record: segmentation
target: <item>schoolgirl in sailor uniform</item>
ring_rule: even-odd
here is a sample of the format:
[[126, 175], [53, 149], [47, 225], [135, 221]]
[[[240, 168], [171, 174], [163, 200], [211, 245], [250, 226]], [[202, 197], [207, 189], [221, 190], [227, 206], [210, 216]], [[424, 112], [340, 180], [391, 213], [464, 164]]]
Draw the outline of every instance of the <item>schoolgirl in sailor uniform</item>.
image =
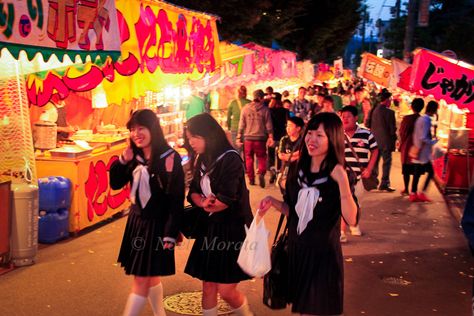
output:
[[238, 282], [251, 278], [243, 272], [237, 263], [239, 252], [246, 235], [244, 225], [252, 220], [247, 188], [245, 184], [244, 165], [238, 152], [233, 149], [224, 131], [213, 117], [205, 113], [192, 117], [187, 123], [187, 138], [191, 147], [198, 155], [194, 176], [189, 189], [188, 198], [190, 203], [205, 210], [209, 214], [204, 219], [202, 232], [196, 239], [192, 249], [185, 269], [186, 273], [203, 281], [203, 315], [217, 315], [217, 293], [235, 309], [233, 312], [238, 315], [251, 315], [245, 296], [236, 289]]
[[286, 185], [286, 194], [283, 202], [267, 195], [260, 203], [260, 214], [264, 214], [272, 205], [287, 216], [289, 240], [288, 246], [289, 256], [289, 301], [292, 305], [292, 312], [308, 315], [341, 315], [343, 311], [343, 259], [340, 241], [340, 224], [341, 216], [350, 224], [356, 221], [357, 207], [353, 199], [344, 165], [344, 140], [342, 123], [337, 114], [327, 112], [317, 114], [310, 120], [303, 136], [304, 142], [301, 148], [301, 155], [297, 164], [290, 170]]
[[175, 273], [174, 246], [179, 233], [179, 227], [184, 205], [184, 175], [179, 154], [169, 147], [165, 139], [157, 117], [153, 111], [147, 109], [135, 111], [126, 126], [130, 131], [130, 145], [125, 149], [120, 158], [111, 165], [110, 172], [110, 184], [113, 189], [119, 189], [130, 183], [131, 190], [130, 197], [132, 203], [121, 245], [118, 260], [127, 275], [134, 275], [133, 287], [125, 308], [124, 315], [138, 315], [146, 302], [147, 296], [153, 309], [154, 315], [165, 315], [162, 302], [163, 296], [163, 290], [159, 276], [171, 275]]

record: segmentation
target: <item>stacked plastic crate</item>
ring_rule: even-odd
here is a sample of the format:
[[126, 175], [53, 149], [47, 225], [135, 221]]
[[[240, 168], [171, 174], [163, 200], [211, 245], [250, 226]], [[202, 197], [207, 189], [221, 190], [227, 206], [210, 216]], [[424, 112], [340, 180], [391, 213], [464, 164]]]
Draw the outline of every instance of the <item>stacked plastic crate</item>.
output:
[[71, 181], [67, 178], [60, 176], [52, 176], [38, 179], [39, 189], [39, 218], [38, 239], [40, 243], [54, 243], [69, 236], [69, 212], [71, 204]]

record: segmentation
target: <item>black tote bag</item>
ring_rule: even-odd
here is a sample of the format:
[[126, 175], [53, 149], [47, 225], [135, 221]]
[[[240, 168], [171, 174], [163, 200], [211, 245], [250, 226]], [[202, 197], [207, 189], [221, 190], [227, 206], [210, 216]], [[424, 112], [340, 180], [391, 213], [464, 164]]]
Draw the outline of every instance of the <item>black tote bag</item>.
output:
[[289, 261], [288, 254], [288, 224], [287, 222], [283, 232], [279, 237], [280, 230], [285, 216], [282, 213], [278, 226], [271, 252], [271, 259], [272, 269], [264, 276], [263, 293], [263, 304], [272, 309], [285, 309], [288, 303], [288, 265]]

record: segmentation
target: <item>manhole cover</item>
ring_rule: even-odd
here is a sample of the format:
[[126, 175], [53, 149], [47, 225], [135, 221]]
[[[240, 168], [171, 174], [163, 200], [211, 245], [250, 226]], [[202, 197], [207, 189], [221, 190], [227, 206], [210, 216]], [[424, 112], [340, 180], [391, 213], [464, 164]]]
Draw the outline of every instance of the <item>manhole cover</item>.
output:
[[[202, 291], [196, 291], [194, 292], [185, 292], [179, 293], [169, 296], [164, 299], [164, 306], [166, 310], [176, 313], [186, 315], [202, 315], [202, 309], [201, 305], [202, 297]], [[224, 315], [229, 314], [233, 309], [226, 302], [219, 298], [218, 299], [218, 315]]]
[[385, 283], [393, 285], [397, 285], [406, 286], [410, 285], [412, 282], [406, 280], [401, 278], [393, 277], [382, 277], [382, 281]]

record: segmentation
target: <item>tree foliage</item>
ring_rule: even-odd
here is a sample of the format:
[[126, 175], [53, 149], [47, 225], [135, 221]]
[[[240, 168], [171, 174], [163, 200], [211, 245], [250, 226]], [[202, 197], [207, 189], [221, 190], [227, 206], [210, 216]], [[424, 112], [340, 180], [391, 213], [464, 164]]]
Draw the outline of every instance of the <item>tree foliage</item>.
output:
[[283, 48], [297, 53], [300, 59], [310, 59], [316, 62], [323, 61], [331, 61], [337, 56], [342, 55], [345, 46], [353, 34], [360, 21], [361, 0], [320, 0], [316, 1], [310, 0], [264, 0], [260, 1], [240, 0], [229, 0], [225, 1], [209, 0], [192, 1], [188, 0], [175, 0], [171, 2], [184, 7], [214, 14], [221, 18], [221, 22], [218, 26], [219, 35], [223, 40], [247, 42], [252, 41], [265, 46], [271, 46], [272, 42], [276, 42]]
[[[430, 10], [429, 27], [415, 27], [414, 47], [424, 47], [439, 52], [446, 50], [453, 50], [459, 58], [474, 64], [474, 46], [468, 44], [470, 34], [474, 34], [474, 6], [470, 0], [433, 0]], [[402, 57], [403, 44], [406, 16], [403, 16], [398, 19], [392, 19], [390, 30], [385, 33], [386, 42], [385, 46], [390, 49], [394, 50], [394, 57]]]

